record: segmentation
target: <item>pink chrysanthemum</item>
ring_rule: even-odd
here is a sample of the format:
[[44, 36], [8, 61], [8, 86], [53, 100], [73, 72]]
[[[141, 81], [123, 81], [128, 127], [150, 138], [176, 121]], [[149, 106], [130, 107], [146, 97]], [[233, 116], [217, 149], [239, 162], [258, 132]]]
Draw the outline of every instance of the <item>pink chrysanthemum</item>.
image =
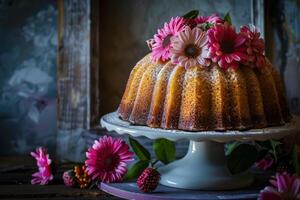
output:
[[133, 153], [129, 151], [129, 147], [121, 138], [115, 139], [109, 136], [104, 136], [97, 141], [97, 139], [92, 147], [86, 153], [87, 160], [84, 162], [87, 167], [86, 171], [93, 180], [100, 180], [107, 183], [112, 182], [116, 182], [122, 180], [123, 176], [127, 171], [127, 162], [133, 160]]
[[172, 62], [175, 64], [179, 64], [185, 67], [186, 69], [192, 66], [194, 66], [198, 64], [205, 66], [209, 66], [210, 62], [208, 58], [207, 38], [205, 32], [204, 32], [200, 29], [196, 27], [192, 29], [188, 26], [187, 26], [184, 31], [180, 32], [177, 37], [172, 37], [171, 39], [172, 47], [170, 51], [171, 51], [172, 55]]
[[48, 184], [52, 179], [53, 181], [53, 177], [50, 165], [51, 163], [51, 159], [49, 158], [49, 154], [47, 154], [47, 150], [44, 148], [40, 147], [36, 149], [36, 152], [32, 152], [30, 153], [32, 157], [34, 157], [36, 160], [39, 171], [33, 174], [32, 173], [33, 179], [31, 180], [31, 184], [38, 184], [43, 185]]
[[240, 32], [245, 35], [247, 39], [245, 43], [246, 47], [247, 56], [248, 58], [248, 62], [253, 65], [251, 66], [258, 67], [262, 67], [265, 65], [264, 48], [264, 41], [261, 37], [260, 39], [260, 34], [253, 24], [248, 26], [242, 26]]
[[171, 46], [170, 39], [172, 36], [176, 36], [179, 32], [183, 30], [185, 26], [185, 19], [181, 17], [176, 17], [171, 19], [169, 23], [165, 23], [163, 28], [159, 29], [158, 30], [157, 34], [154, 35], [154, 43], [152, 46], [152, 58], [156, 61], [160, 60], [161, 59], [163, 61], [167, 61], [170, 57], [170, 50]]
[[246, 39], [244, 35], [236, 32], [234, 27], [225, 22], [224, 24], [217, 24], [212, 28], [208, 30], [209, 52], [209, 56], [212, 60], [214, 62], [218, 63], [220, 67], [226, 69], [229, 67], [237, 68], [240, 61], [247, 58], [245, 52], [245, 48], [244, 44]]
[[268, 186], [263, 189], [260, 193], [259, 198], [259, 200], [296, 200], [300, 199], [300, 178], [299, 178], [295, 175], [290, 175], [285, 172], [286, 173], [279, 174], [277, 173], [273, 180], [269, 181], [271, 182], [272, 186]]

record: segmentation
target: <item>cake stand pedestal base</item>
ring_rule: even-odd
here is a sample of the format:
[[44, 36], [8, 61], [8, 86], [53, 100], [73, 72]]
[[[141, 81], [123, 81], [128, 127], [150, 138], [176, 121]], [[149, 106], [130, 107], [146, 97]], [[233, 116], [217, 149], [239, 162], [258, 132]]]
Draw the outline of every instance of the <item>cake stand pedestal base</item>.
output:
[[181, 159], [171, 163], [163, 167], [159, 168], [159, 170], [162, 175], [160, 183], [163, 185], [173, 187], [187, 189], [216, 190], [227, 190], [245, 187], [250, 185], [253, 181], [253, 176], [249, 173], [245, 173], [233, 175], [230, 173], [226, 165], [226, 158], [224, 152], [224, 145], [220, 143], [208, 141], [197, 142], [191, 140], [187, 154]]

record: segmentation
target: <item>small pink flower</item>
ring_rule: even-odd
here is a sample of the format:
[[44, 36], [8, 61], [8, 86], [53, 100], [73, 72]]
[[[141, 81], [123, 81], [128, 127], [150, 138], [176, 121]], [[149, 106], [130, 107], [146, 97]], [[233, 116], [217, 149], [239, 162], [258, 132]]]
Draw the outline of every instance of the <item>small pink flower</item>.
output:
[[274, 163], [274, 159], [270, 156], [266, 156], [266, 157], [255, 163], [255, 167], [259, 168], [260, 169], [266, 170], [270, 168], [273, 164]]
[[253, 65], [251, 66], [258, 67], [262, 67], [265, 65], [264, 48], [264, 41], [261, 37], [260, 39], [260, 34], [253, 24], [248, 26], [245, 26], [241, 27], [241, 33], [245, 35], [247, 39], [245, 43], [248, 60], [249, 63]]
[[176, 36], [179, 32], [183, 30], [185, 26], [185, 19], [181, 17], [176, 17], [171, 19], [169, 23], [165, 23], [163, 28], [159, 29], [158, 28], [157, 34], [154, 35], [154, 43], [152, 46], [152, 58], [156, 61], [160, 60], [165, 61], [167, 61], [170, 57], [170, 50], [171, 46], [170, 39], [172, 36]]
[[276, 176], [269, 182], [273, 185], [272, 186], [268, 186], [264, 188], [264, 189], [260, 191], [259, 200], [296, 200], [300, 199], [300, 178], [295, 175], [289, 175], [289, 174], [285, 172], [281, 174], [277, 173]]
[[33, 178], [31, 181], [32, 184], [37, 184], [44, 185], [49, 183], [53, 178], [52, 171], [50, 166], [51, 162], [51, 159], [49, 158], [49, 154], [47, 154], [47, 150], [44, 148], [40, 147], [36, 149], [36, 152], [31, 152], [31, 156], [35, 158], [36, 160], [39, 171], [33, 174], [32, 173]]
[[205, 66], [209, 66], [210, 62], [208, 58], [207, 38], [205, 32], [204, 32], [200, 29], [196, 27], [192, 29], [188, 26], [187, 26], [184, 31], [180, 32], [177, 37], [172, 37], [171, 39], [172, 47], [170, 51], [171, 51], [172, 55], [172, 62], [176, 64], [177, 63], [185, 67], [186, 69], [192, 66], [195, 66], [199, 64]]
[[87, 160], [85, 162], [86, 167], [87, 165], [86, 171], [90, 177], [94, 180], [100, 180], [107, 183], [121, 181], [123, 177], [127, 171], [127, 162], [133, 160], [133, 153], [129, 151], [129, 147], [121, 138], [115, 139], [109, 136], [104, 136], [98, 140], [96, 140], [92, 147], [86, 153]]
[[215, 26], [208, 30], [209, 52], [209, 57], [214, 62], [218, 63], [220, 67], [226, 69], [230, 67], [237, 68], [240, 61], [247, 58], [245, 52], [245, 48], [244, 44], [246, 40], [245, 36], [241, 34], [236, 32], [234, 27], [225, 22], [224, 24], [216, 24]]

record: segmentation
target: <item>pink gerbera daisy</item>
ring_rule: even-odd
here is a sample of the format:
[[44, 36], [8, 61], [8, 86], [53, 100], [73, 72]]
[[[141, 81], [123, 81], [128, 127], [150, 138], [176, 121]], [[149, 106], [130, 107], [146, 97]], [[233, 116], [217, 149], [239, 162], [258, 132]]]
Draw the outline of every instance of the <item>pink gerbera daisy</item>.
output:
[[241, 27], [241, 33], [245, 35], [247, 39], [245, 43], [247, 49], [246, 50], [248, 58], [248, 62], [252, 64], [255, 67], [261, 67], [265, 65], [264, 50], [264, 40], [260, 37], [260, 33], [258, 31], [255, 27], [255, 26], [250, 24], [249, 26], [245, 26]]
[[90, 175], [93, 180], [98, 180], [109, 183], [110, 182], [116, 182], [121, 180], [127, 171], [127, 162], [133, 160], [133, 153], [129, 151], [129, 147], [121, 138], [115, 139], [109, 136], [104, 136], [98, 140], [96, 140], [92, 147], [86, 153], [87, 160], [84, 162], [87, 167], [86, 172]]
[[43, 185], [48, 184], [52, 179], [53, 181], [53, 177], [50, 165], [51, 163], [51, 159], [49, 158], [49, 154], [47, 154], [47, 150], [44, 148], [40, 147], [36, 149], [36, 152], [31, 152], [31, 156], [35, 158], [36, 160], [39, 171], [33, 174], [32, 173], [33, 178], [31, 181], [32, 184], [38, 184]]
[[290, 175], [285, 172], [281, 174], [277, 173], [275, 177], [269, 182], [273, 185], [272, 186], [268, 186], [266, 187], [261, 191], [259, 196], [259, 200], [296, 200], [300, 199], [300, 178], [299, 178], [295, 175]]
[[205, 66], [209, 66], [210, 62], [208, 58], [207, 38], [205, 32], [200, 29], [196, 27], [192, 29], [188, 26], [187, 26], [184, 31], [180, 32], [177, 37], [172, 37], [171, 39], [172, 47], [170, 51], [171, 51], [172, 55], [172, 61], [174, 64], [178, 63], [186, 68], [197, 65], [198, 64]]
[[244, 44], [246, 39], [244, 35], [236, 32], [234, 27], [225, 22], [224, 24], [216, 24], [215, 26], [208, 30], [209, 52], [209, 56], [212, 60], [214, 62], [218, 63], [221, 68], [227, 69], [229, 66], [234, 68], [238, 67], [238, 63], [242, 60], [247, 58], [245, 52], [245, 48]]
[[185, 25], [185, 19], [181, 17], [176, 17], [171, 19], [169, 23], [165, 23], [163, 28], [159, 29], [158, 30], [157, 34], [154, 35], [154, 42], [152, 46], [152, 58], [156, 61], [160, 60], [161, 59], [163, 61], [167, 61], [170, 57], [170, 51], [171, 45], [170, 40], [172, 36], [176, 36], [179, 32], [183, 30]]

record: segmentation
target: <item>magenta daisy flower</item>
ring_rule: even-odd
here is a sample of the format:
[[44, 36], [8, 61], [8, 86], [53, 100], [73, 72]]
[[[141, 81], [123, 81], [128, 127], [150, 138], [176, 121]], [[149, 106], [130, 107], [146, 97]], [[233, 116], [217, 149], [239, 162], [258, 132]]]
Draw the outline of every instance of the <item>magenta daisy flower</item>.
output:
[[209, 56], [212, 60], [214, 62], [218, 63], [221, 68], [227, 69], [229, 66], [234, 68], [238, 67], [238, 63], [242, 60], [247, 58], [245, 51], [245, 47], [244, 42], [245, 44], [246, 39], [244, 35], [236, 32], [234, 27], [225, 22], [224, 24], [216, 24], [215, 26], [208, 30], [209, 52]]
[[33, 174], [32, 175], [33, 179], [31, 180], [31, 184], [37, 184], [44, 185], [49, 183], [53, 178], [52, 171], [50, 165], [52, 161], [51, 160], [49, 157], [49, 154], [47, 154], [47, 150], [44, 148], [40, 147], [36, 149], [36, 152], [32, 152], [30, 153], [32, 157], [34, 157], [36, 160], [39, 171]]
[[260, 33], [258, 31], [255, 27], [255, 26], [250, 24], [249, 26], [242, 26], [240, 32], [245, 35], [247, 39], [245, 43], [246, 47], [246, 50], [248, 58], [248, 62], [252, 64], [255, 67], [261, 67], [265, 65], [264, 48], [264, 40], [260, 37]]
[[269, 182], [273, 185], [272, 186], [268, 186], [263, 189], [260, 193], [259, 198], [259, 200], [296, 200], [300, 199], [300, 178], [295, 175], [289, 175], [289, 174], [285, 172], [281, 174], [277, 173], [275, 177]]
[[154, 42], [152, 46], [152, 58], [156, 61], [160, 60], [165, 61], [167, 61], [170, 57], [170, 51], [171, 45], [170, 40], [172, 36], [176, 36], [179, 32], [183, 30], [185, 26], [185, 19], [181, 17], [176, 17], [171, 19], [169, 23], [165, 23], [163, 28], [159, 29], [158, 30], [157, 34], [154, 35]]
[[177, 37], [172, 37], [171, 40], [172, 47], [171, 48], [172, 58], [171, 58], [173, 63], [175, 64], [179, 64], [183, 66], [187, 69], [192, 66], [198, 65], [199, 64], [205, 66], [209, 66], [210, 62], [208, 58], [207, 38], [205, 32], [200, 29], [196, 27], [192, 29], [188, 26], [187, 26], [184, 31], [180, 32]]
[[109, 136], [104, 136], [98, 140], [96, 140], [92, 147], [86, 153], [87, 160], [85, 162], [86, 167], [87, 165], [86, 171], [93, 180], [99, 180], [107, 183], [121, 181], [123, 177], [127, 171], [127, 162], [133, 160], [133, 153], [129, 151], [129, 147], [122, 138], [114, 139]]

